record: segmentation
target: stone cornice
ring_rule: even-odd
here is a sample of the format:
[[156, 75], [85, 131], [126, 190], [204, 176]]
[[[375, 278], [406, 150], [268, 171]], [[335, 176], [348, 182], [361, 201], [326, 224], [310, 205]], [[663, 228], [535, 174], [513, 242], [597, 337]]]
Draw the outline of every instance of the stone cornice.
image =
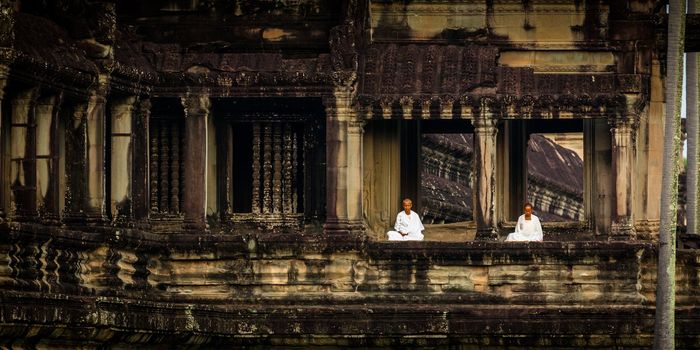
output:
[[[443, 95], [438, 98], [432, 95], [419, 95], [415, 96], [405, 95], [360, 95], [357, 100], [356, 109], [363, 111], [364, 119], [385, 119], [397, 116], [403, 119], [409, 119], [413, 113], [407, 113], [419, 107], [418, 114], [426, 110], [408, 102], [416, 100], [418, 106], [438, 104], [440, 113], [422, 114], [423, 119], [454, 119], [453, 110], [457, 106], [462, 112], [455, 117], [463, 119], [473, 119], [478, 118], [482, 109], [487, 106], [494, 117], [504, 119], [523, 119], [538, 118], [542, 119], [605, 118], [630, 115], [627, 111], [626, 96], [621, 94], [573, 95], [566, 94], [556, 95], [526, 95], [522, 96], [502, 94], [494, 95], [467, 94], [462, 96]], [[377, 111], [382, 111], [381, 115], [377, 115]]]

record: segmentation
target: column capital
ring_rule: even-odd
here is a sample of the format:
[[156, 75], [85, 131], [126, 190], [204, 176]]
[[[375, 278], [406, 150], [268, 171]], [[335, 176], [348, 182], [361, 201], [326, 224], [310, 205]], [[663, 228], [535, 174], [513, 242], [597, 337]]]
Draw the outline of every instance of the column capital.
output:
[[0, 64], [0, 81], [4, 82], [5, 81], [8, 79], [10, 71], [10, 67], [8, 65], [4, 64]]
[[363, 134], [364, 132], [364, 127], [366, 124], [366, 120], [356, 119], [348, 122], [348, 134]]
[[475, 129], [475, 133], [486, 134], [496, 134], [498, 130], [497, 127], [498, 119], [492, 116], [485, 116], [481, 115], [473, 119], [473, 124]]
[[353, 101], [350, 94], [346, 94], [342, 90], [330, 96], [324, 96], [322, 100], [326, 113], [328, 118], [341, 121], [344, 120], [353, 119], [353, 116], [356, 114], [353, 108]]
[[185, 118], [192, 116], [199, 116], [208, 115], [210, 111], [211, 104], [211, 100], [207, 94], [188, 94], [182, 97], [181, 98], [181, 103], [184, 108], [185, 112]]

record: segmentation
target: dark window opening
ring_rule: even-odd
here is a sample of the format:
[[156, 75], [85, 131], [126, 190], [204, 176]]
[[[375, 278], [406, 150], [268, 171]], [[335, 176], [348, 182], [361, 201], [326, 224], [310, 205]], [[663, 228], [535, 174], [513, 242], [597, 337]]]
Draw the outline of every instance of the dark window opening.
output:
[[151, 212], [155, 217], [162, 216], [179, 216], [182, 211], [184, 182], [184, 149], [185, 135], [184, 114], [180, 101], [172, 98], [164, 98], [162, 99], [154, 99], [153, 104], [150, 124], [149, 137], [150, 173]]

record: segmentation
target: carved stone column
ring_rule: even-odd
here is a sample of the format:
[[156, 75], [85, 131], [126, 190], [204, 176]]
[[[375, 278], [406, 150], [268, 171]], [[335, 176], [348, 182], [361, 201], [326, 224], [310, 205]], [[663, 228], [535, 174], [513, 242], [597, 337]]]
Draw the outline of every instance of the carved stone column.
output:
[[355, 119], [348, 123], [347, 132], [347, 150], [348, 154], [347, 169], [347, 199], [348, 197], [347, 209], [348, 221], [350, 225], [350, 229], [357, 231], [364, 231], [362, 200], [363, 188], [363, 145], [364, 121]]
[[11, 135], [5, 133], [6, 126], [2, 124], [4, 120], [3, 112], [5, 103], [4, 98], [5, 92], [5, 88], [7, 84], [9, 72], [9, 67], [5, 65], [0, 65], [0, 220], [6, 216], [6, 209], [7, 201], [9, 198], [9, 182], [7, 176], [7, 164], [5, 161], [5, 157], [6, 150], [9, 145], [9, 136]]
[[84, 220], [85, 216], [84, 210], [86, 201], [87, 183], [87, 125], [86, 121], [87, 107], [87, 102], [84, 101], [70, 106], [70, 120], [66, 121], [66, 197], [64, 217], [64, 221], [75, 222], [79, 222]]
[[149, 186], [150, 180], [148, 151], [150, 139], [150, 122], [151, 104], [150, 99], [145, 98], [139, 100], [136, 104], [135, 112], [132, 122], [132, 145], [131, 149], [132, 157], [132, 175], [133, 173], [132, 186], [133, 216], [137, 222], [145, 223], [143, 221], [148, 220], [150, 195]]
[[37, 193], [36, 198], [38, 210], [44, 219], [55, 222], [59, 219], [58, 186], [59, 178], [58, 165], [57, 143], [58, 133], [57, 123], [59, 123], [58, 112], [61, 101], [61, 96], [50, 95], [44, 97], [39, 100], [35, 109], [36, 125], [36, 165]]
[[34, 117], [36, 99], [38, 95], [38, 88], [33, 88], [22, 92], [15, 97], [12, 102], [11, 129], [10, 139], [11, 143], [10, 155], [11, 159], [10, 172], [10, 184], [12, 192], [10, 208], [13, 210], [12, 215], [17, 219], [22, 220], [34, 218], [37, 214], [36, 199], [36, 164], [35, 115]]
[[131, 96], [117, 99], [111, 103], [111, 128], [110, 173], [111, 177], [110, 182], [110, 213], [113, 222], [119, 222], [123, 223], [132, 219], [132, 201], [133, 197], [131, 191], [133, 159], [131, 151], [132, 149], [132, 118], [134, 110], [135, 96]]
[[328, 233], [348, 233], [347, 188], [347, 169], [348, 163], [347, 126], [348, 120], [352, 112], [350, 105], [350, 93], [343, 91], [336, 91], [334, 95], [323, 100], [326, 110], [326, 158], [327, 162], [326, 219], [324, 230]]
[[87, 166], [88, 170], [87, 179], [87, 208], [85, 208], [86, 219], [90, 222], [101, 223], [107, 221], [106, 204], [106, 164], [105, 160], [106, 156], [105, 150], [106, 134], [106, 98], [109, 86], [109, 76], [101, 74], [98, 78], [98, 87], [91, 92], [87, 102], [86, 120], [87, 122]]
[[184, 213], [184, 227], [187, 229], [202, 230], [206, 228], [207, 165], [207, 156], [206, 151], [208, 136], [207, 122], [210, 110], [210, 100], [208, 95], [188, 95], [180, 99], [185, 110], [184, 176], [185, 180], [184, 189], [184, 201], [182, 205]]
[[612, 140], [612, 163], [615, 180], [615, 204], [613, 214], [613, 220], [610, 239], [617, 240], [621, 240], [636, 239], [636, 234], [632, 214], [632, 196], [634, 160], [634, 141], [636, 129], [636, 118], [629, 116], [610, 120]]
[[496, 210], [496, 148], [497, 120], [492, 114], [488, 106], [482, 104], [482, 109], [479, 116], [474, 119], [475, 127], [475, 150], [474, 155], [475, 177], [476, 182], [474, 192], [474, 212], [477, 229], [476, 239], [481, 240], [497, 240], [496, 220], [495, 216]]

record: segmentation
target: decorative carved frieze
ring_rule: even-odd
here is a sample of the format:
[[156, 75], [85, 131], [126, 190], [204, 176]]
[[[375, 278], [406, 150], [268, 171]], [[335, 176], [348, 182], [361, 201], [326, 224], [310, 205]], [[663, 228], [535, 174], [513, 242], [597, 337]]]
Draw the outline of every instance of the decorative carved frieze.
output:
[[[459, 96], [443, 94], [438, 96], [434, 95], [382, 95], [375, 97], [364, 95], [359, 97], [356, 106], [363, 119], [382, 118], [392, 118], [394, 106], [400, 106], [402, 118], [408, 119], [412, 117], [414, 108], [418, 109], [416, 113], [424, 119], [431, 118], [431, 107], [435, 104], [439, 105], [439, 112], [442, 118], [452, 118], [455, 104], [459, 103], [457, 118], [469, 119], [474, 118], [480, 102], [484, 97], [488, 97], [488, 102], [494, 117], [505, 119], [518, 119], [541, 118], [545, 119], [596, 118], [607, 118], [611, 116], [620, 114], [627, 115], [634, 114], [639, 115], [646, 106], [646, 99], [642, 97], [632, 97], [617, 94], [579, 95], [568, 94], [556, 95], [490, 95], [468, 94]], [[411, 99], [418, 102], [411, 103]]]

